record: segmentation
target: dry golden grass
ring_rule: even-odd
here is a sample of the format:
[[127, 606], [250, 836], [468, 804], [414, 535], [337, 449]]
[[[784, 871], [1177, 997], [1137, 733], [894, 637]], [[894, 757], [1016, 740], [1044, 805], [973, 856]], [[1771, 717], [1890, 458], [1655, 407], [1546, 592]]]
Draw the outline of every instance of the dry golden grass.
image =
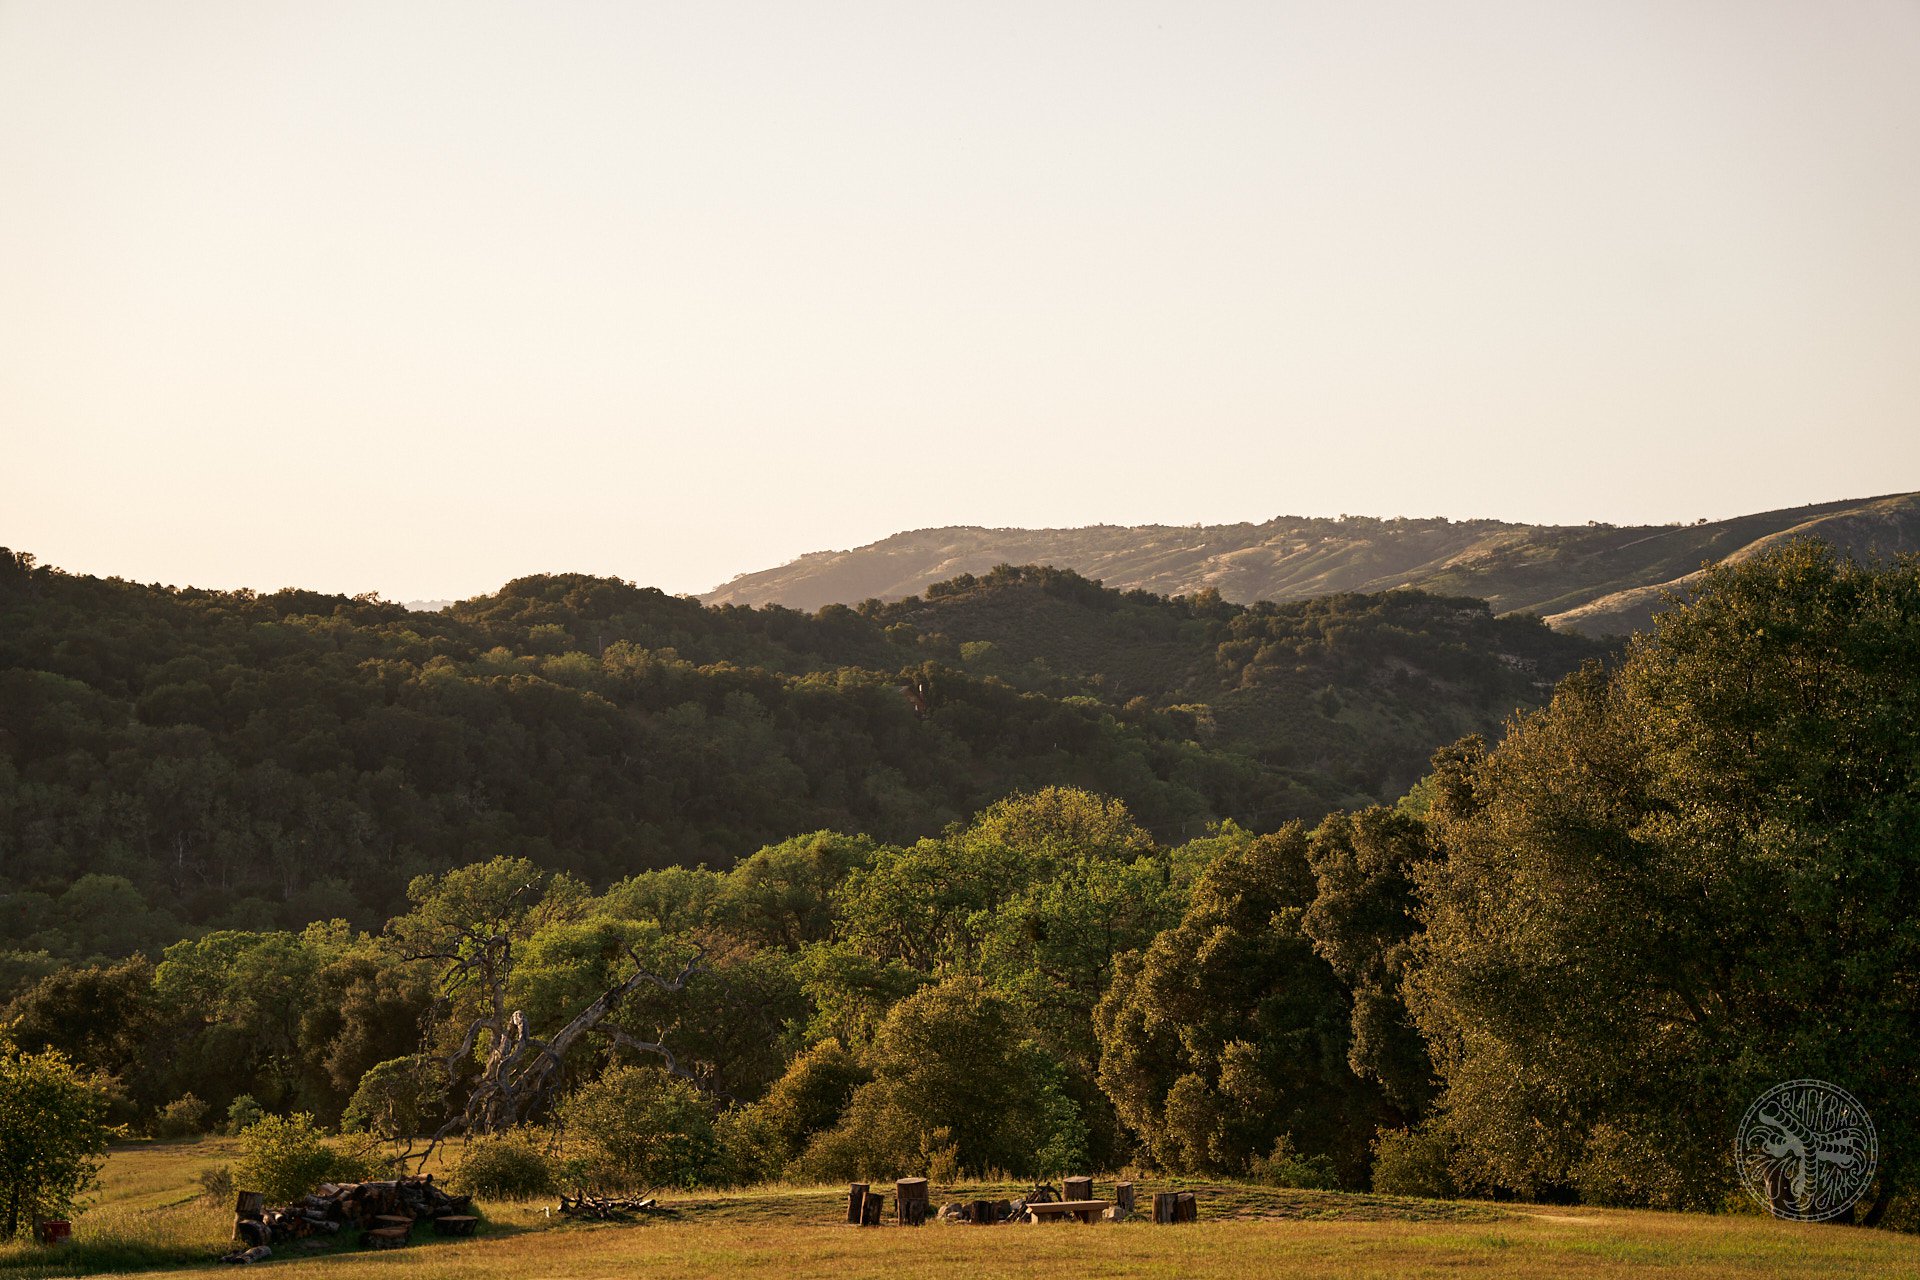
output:
[[[1767, 1219], [1443, 1203], [1205, 1184], [1200, 1223], [1172, 1229], [1146, 1223], [860, 1230], [837, 1225], [845, 1195], [841, 1188], [778, 1188], [672, 1199], [678, 1217], [634, 1225], [564, 1224], [536, 1204], [487, 1204], [487, 1236], [469, 1241], [430, 1240], [393, 1253], [287, 1251], [270, 1264], [275, 1275], [331, 1280], [410, 1280], [659, 1277], [687, 1278], [761, 1276], [783, 1280], [864, 1280], [869, 1277], [1225, 1278], [1512, 1277], [1522, 1280], [1653, 1275], [1678, 1278], [1802, 1276], [1920, 1278], [1920, 1239], [1880, 1231], [1777, 1223]], [[214, 1142], [121, 1149], [109, 1160], [101, 1204], [76, 1221], [76, 1245], [55, 1252], [16, 1244], [0, 1250], [0, 1280], [167, 1268], [228, 1274], [209, 1260], [226, 1246], [230, 1210], [194, 1199], [196, 1170], [230, 1157], [229, 1144]]]

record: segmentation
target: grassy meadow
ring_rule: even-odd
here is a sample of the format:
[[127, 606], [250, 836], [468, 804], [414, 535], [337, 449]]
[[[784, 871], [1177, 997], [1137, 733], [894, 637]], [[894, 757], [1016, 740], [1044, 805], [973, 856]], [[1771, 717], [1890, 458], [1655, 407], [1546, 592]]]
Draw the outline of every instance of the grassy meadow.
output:
[[[676, 1216], [634, 1225], [567, 1223], [547, 1215], [548, 1203], [486, 1203], [483, 1236], [466, 1242], [425, 1238], [405, 1251], [375, 1254], [346, 1243], [320, 1251], [289, 1245], [268, 1264], [275, 1274], [333, 1280], [570, 1277], [779, 1277], [783, 1280], [862, 1280], [867, 1277], [1259, 1277], [1475, 1277], [1742, 1276], [1920, 1277], [1920, 1239], [1853, 1228], [1779, 1223], [1757, 1216], [1724, 1217], [1428, 1201], [1178, 1180], [1163, 1184], [1199, 1190], [1201, 1221], [1192, 1226], [1050, 1224], [982, 1229], [945, 1225], [860, 1231], [841, 1225], [844, 1189], [780, 1187], [664, 1198]], [[213, 1259], [230, 1246], [230, 1207], [201, 1198], [195, 1174], [233, 1156], [231, 1143], [215, 1140], [117, 1148], [109, 1158], [96, 1204], [75, 1221], [75, 1243], [55, 1250], [19, 1243], [0, 1247], [0, 1280], [167, 1269], [226, 1273]], [[1018, 1190], [1002, 1184], [976, 1188], [995, 1197]], [[971, 1187], [935, 1197], [963, 1198]]]

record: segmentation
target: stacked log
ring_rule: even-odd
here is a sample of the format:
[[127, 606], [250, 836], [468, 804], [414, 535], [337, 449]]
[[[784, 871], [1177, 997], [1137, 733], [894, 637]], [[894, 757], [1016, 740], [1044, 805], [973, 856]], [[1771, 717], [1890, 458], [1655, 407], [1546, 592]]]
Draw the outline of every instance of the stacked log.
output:
[[349, 1228], [362, 1229], [362, 1243], [379, 1248], [402, 1247], [410, 1241], [414, 1225], [425, 1220], [437, 1224], [443, 1218], [465, 1219], [467, 1226], [453, 1234], [471, 1234], [476, 1219], [470, 1215], [471, 1197], [452, 1195], [435, 1186], [431, 1175], [346, 1184], [322, 1183], [314, 1192], [284, 1206], [267, 1208], [260, 1192], [242, 1191], [237, 1195], [234, 1239], [248, 1248], [226, 1256], [225, 1261], [253, 1262], [271, 1255], [270, 1246], [300, 1239], [332, 1237]]

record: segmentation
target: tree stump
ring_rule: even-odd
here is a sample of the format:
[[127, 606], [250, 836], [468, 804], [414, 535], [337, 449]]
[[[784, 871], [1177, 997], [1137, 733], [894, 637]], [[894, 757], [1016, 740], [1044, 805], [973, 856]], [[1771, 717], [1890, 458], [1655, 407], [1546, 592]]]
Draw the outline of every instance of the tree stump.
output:
[[377, 1249], [395, 1249], [405, 1247], [409, 1241], [409, 1235], [406, 1229], [401, 1227], [382, 1227], [368, 1230], [363, 1234], [362, 1243], [369, 1247]]
[[376, 1215], [372, 1221], [373, 1227], [377, 1229], [399, 1229], [410, 1239], [415, 1220], [405, 1215], [388, 1214]]
[[1115, 1206], [1126, 1210], [1128, 1214], [1134, 1213], [1136, 1207], [1135, 1194], [1135, 1184], [1131, 1181], [1122, 1181], [1116, 1183], [1114, 1199]]
[[901, 1226], [919, 1226], [923, 1224], [927, 1215], [929, 1196], [928, 1180], [924, 1178], [905, 1178], [896, 1180], [895, 1188], [897, 1218]]
[[862, 1209], [862, 1220], [861, 1225], [871, 1227], [882, 1226], [886, 1199], [885, 1193], [870, 1192], [864, 1198]]
[[1175, 1215], [1177, 1194], [1170, 1192], [1156, 1192], [1153, 1196], [1153, 1219], [1156, 1224], [1170, 1224], [1177, 1221]]
[[864, 1202], [869, 1190], [869, 1183], [852, 1183], [849, 1190], [846, 1222], [851, 1225], [861, 1225], [864, 1221]]
[[1174, 1220], [1178, 1222], [1189, 1223], [1197, 1221], [1197, 1199], [1195, 1194], [1190, 1192], [1181, 1192], [1176, 1195]]
[[437, 1235], [452, 1237], [472, 1236], [477, 1225], [478, 1217], [470, 1215], [444, 1215], [434, 1220], [434, 1230]]
[[969, 1220], [973, 1225], [993, 1225], [997, 1223], [998, 1219], [993, 1202], [986, 1200], [974, 1200], [971, 1204], [971, 1210]]

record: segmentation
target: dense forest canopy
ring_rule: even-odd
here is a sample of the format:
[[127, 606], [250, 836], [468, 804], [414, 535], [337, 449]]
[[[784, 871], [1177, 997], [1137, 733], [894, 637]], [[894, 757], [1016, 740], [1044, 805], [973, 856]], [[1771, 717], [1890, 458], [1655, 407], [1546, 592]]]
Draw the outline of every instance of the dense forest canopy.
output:
[[1009, 567], [936, 585], [925, 598], [804, 612], [707, 606], [616, 580], [564, 575], [527, 578], [438, 614], [368, 598], [175, 589], [65, 574], [11, 552], [0, 557], [0, 948], [19, 977], [39, 954], [58, 960], [156, 951], [192, 927], [294, 927], [338, 917], [367, 928], [399, 909], [409, 879], [484, 857], [511, 853], [603, 886], [640, 870], [679, 865], [723, 865], [797, 831], [831, 829], [902, 842], [929, 835], [1015, 790], [1065, 783], [1116, 796], [1157, 837], [1171, 843], [1229, 817], [1254, 830], [1398, 795], [1418, 777], [1432, 748], [1468, 732], [1489, 733], [1601, 647], [1522, 618], [1494, 618], [1482, 602], [1403, 592], [1258, 606], [1111, 591], [1069, 572]]
[[[1471, 733], [1440, 749], [1407, 795], [1256, 829], [1225, 819], [1183, 837], [1157, 833], [1118, 787], [1026, 786], [923, 834], [812, 832], [771, 842], [722, 868], [657, 865], [612, 876], [485, 848], [413, 877], [384, 923], [160, 929], [144, 954], [76, 963], [17, 953], [0, 1052], [57, 1052], [106, 1079], [117, 1118], [164, 1133], [184, 1115], [300, 1113], [394, 1137], [454, 1125], [534, 1160], [557, 1126], [608, 1183], [729, 1183], [1147, 1166], [1305, 1186], [1716, 1209], [1738, 1202], [1728, 1143], [1744, 1107], [1772, 1083], [1808, 1076], [1834, 1081], [1865, 1103], [1881, 1136], [1879, 1169], [1861, 1210], [1865, 1221], [1920, 1225], [1913, 1063], [1920, 1046], [1920, 560], [1865, 569], [1809, 542], [1707, 573], [1700, 594], [1610, 664], [1586, 663], [1495, 744]], [[1233, 693], [1383, 666], [1390, 655], [1429, 655], [1417, 679], [1461, 689], [1480, 671], [1468, 635], [1507, 636], [1483, 611], [1413, 595], [1343, 600], [1289, 612], [1115, 595], [1073, 576], [1011, 569], [916, 602], [816, 616], [704, 609], [602, 581], [534, 579], [436, 622], [363, 601], [292, 615], [269, 603], [16, 574], [14, 593], [124, 592], [177, 619], [151, 635], [277, 636], [294, 657], [259, 682], [332, 672], [329, 734], [408, 700], [358, 702], [363, 667], [482, 708], [522, 686], [546, 708], [583, 693], [648, 722], [661, 714], [604, 666], [606, 655], [756, 647], [757, 668], [650, 656], [647, 680], [737, 679], [777, 701], [809, 683], [867, 690], [907, 743], [960, 707], [1028, 707], [1035, 716], [1095, 715], [1116, 766], [1164, 748], [1197, 772], [1146, 786], [1203, 788], [1217, 760], [1281, 777], [1251, 726], [1234, 728]], [[93, 721], [38, 701], [25, 757], [80, 770], [113, 696], [189, 707], [206, 720], [120, 723], [136, 744], [242, 733], [220, 711], [250, 668], [174, 668], [167, 682], [113, 686], [121, 643], [61, 655], [71, 670], [92, 661]], [[141, 905], [134, 887], [97, 873], [19, 917], [81, 930]], [[1214, 745], [1169, 732], [1170, 698], [1213, 693]], [[993, 678], [924, 656], [948, 643], [1005, 646]], [[1132, 691], [1183, 661], [1190, 684], [1158, 701]], [[1344, 685], [1378, 714], [1401, 676]], [[893, 671], [836, 662], [896, 647], [916, 660]], [[1178, 643], [1186, 629], [1210, 644], [1208, 667]], [[249, 713], [290, 717], [261, 693]], [[369, 655], [417, 648], [421, 663]]]

